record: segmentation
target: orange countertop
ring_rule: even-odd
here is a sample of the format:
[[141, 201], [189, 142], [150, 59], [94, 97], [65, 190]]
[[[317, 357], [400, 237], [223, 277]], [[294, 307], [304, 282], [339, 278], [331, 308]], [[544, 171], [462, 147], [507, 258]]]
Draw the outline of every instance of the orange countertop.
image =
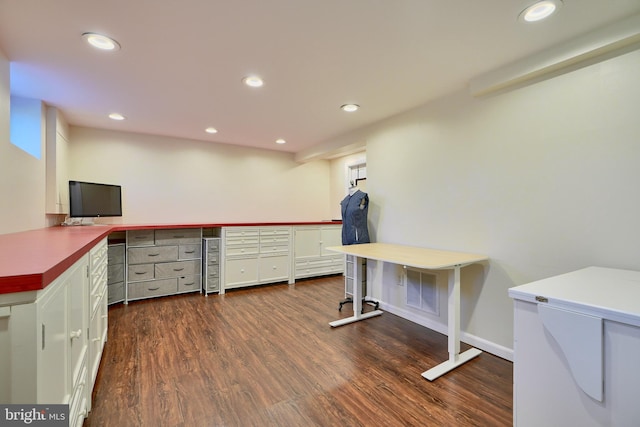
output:
[[0, 235], [0, 294], [39, 290], [43, 289], [91, 249], [95, 245], [112, 232], [139, 229], [184, 228], [209, 228], [243, 226], [280, 226], [341, 224], [341, 221], [319, 221], [315, 222], [244, 223], [206, 223], [192, 224], [151, 224], [72, 226], [58, 226], [22, 232]]

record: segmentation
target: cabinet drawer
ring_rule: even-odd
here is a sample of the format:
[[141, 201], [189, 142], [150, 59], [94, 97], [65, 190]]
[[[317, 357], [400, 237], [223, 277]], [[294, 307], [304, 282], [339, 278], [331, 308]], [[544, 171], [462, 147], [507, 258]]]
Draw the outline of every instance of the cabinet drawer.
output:
[[218, 266], [220, 262], [218, 256], [214, 257], [207, 257], [206, 262], [207, 265], [210, 266]]
[[288, 228], [261, 228], [260, 231], [260, 235], [261, 239], [264, 238], [271, 236], [275, 237], [278, 236], [285, 236], [285, 237], [290, 235], [290, 229]]
[[107, 273], [107, 283], [110, 284], [122, 281], [124, 280], [124, 264], [114, 264], [108, 266]]
[[257, 238], [259, 235], [259, 230], [256, 228], [230, 228], [225, 230], [226, 240], [232, 239], [249, 237], [253, 237]]
[[200, 272], [200, 263], [198, 259], [193, 261], [181, 261], [155, 264], [155, 277], [158, 278], [181, 277], [198, 275]]
[[108, 287], [108, 301], [107, 299], [108, 304], [111, 304], [125, 300], [124, 299], [124, 282], [117, 282], [119, 283], [110, 284]]
[[272, 235], [264, 236], [260, 235], [260, 244], [268, 244], [285, 245], [289, 245], [289, 236]]
[[242, 246], [234, 247], [234, 246], [226, 248], [226, 257], [238, 256], [257, 255], [259, 252], [257, 244], [256, 246]]
[[220, 270], [219, 265], [212, 265], [214, 266], [209, 265], [206, 269], [206, 275], [209, 277], [219, 277], [219, 272]]
[[228, 252], [228, 248], [232, 247], [241, 246], [257, 246], [259, 243], [259, 238], [256, 234], [256, 236], [236, 237], [231, 238], [229, 237], [225, 240], [225, 244]]
[[192, 276], [182, 277], [178, 278], [178, 292], [182, 292], [199, 291], [201, 287], [201, 276]]
[[146, 246], [154, 244], [154, 230], [128, 230], [127, 233], [127, 246]]
[[128, 287], [128, 299], [137, 299], [173, 294], [177, 293], [177, 279], [173, 278], [174, 279], [165, 279], [142, 282], [134, 283], [130, 283]]
[[178, 260], [178, 246], [159, 246], [155, 247], [128, 248], [128, 263], [129, 265], [145, 263], [158, 262], [174, 261]]
[[108, 246], [108, 260], [109, 264], [115, 264], [124, 263], [125, 245], [123, 244], [114, 244]]
[[130, 266], [128, 268], [127, 277], [129, 281], [149, 280], [154, 278], [154, 264], [140, 264], [136, 265]]
[[288, 280], [289, 274], [289, 266], [290, 264], [288, 256], [271, 256], [267, 257], [264, 257], [259, 260], [259, 278], [261, 282], [270, 282], [284, 280]]
[[219, 291], [220, 289], [220, 279], [217, 277], [207, 277], [206, 280], [206, 291], [208, 292], [212, 292]]
[[220, 239], [218, 238], [207, 238], [209, 239], [204, 239], [206, 240], [207, 250], [208, 253], [215, 253], [219, 252], [220, 248]]
[[179, 245], [179, 259], [183, 260], [184, 259], [201, 259], [201, 244], [192, 244], [190, 245]]
[[155, 245], [161, 245], [186, 244], [201, 244], [201, 228], [186, 228], [184, 229], [159, 229], [155, 231]]
[[229, 288], [253, 285], [258, 283], [258, 263], [256, 258], [240, 258], [238, 259], [230, 259], [225, 262], [225, 287]]
[[288, 244], [277, 244], [279, 243], [271, 244], [262, 244], [261, 242], [260, 249], [260, 253], [262, 254], [279, 253], [288, 253], [289, 249], [289, 248]]

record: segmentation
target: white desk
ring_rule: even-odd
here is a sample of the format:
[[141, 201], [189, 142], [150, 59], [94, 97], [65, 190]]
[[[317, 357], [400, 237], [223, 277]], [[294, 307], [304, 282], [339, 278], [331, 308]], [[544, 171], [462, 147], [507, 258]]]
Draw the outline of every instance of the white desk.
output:
[[[467, 265], [487, 260], [487, 256], [483, 255], [391, 244], [379, 243], [362, 244], [331, 247], [326, 249], [333, 251], [351, 255], [360, 258], [372, 259], [415, 268], [431, 270], [449, 270], [448, 293], [448, 343], [449, 359], [442, 363], [422, 373], [423, 377], [431, 381], [481, 354], [480, 350], [472, 348], [460, 354], [460, 269]], [[335, 327], [383, 314], [378, 310], [361, 314], [361, 303], [360, 286], [353, 286], [353, 302], [354, 316], [330, 322], [331, 327]], [[359, 277], [354, 277], [354, 283], [358, 283]], [[357, 258], [356, 262], [361, 262]]]

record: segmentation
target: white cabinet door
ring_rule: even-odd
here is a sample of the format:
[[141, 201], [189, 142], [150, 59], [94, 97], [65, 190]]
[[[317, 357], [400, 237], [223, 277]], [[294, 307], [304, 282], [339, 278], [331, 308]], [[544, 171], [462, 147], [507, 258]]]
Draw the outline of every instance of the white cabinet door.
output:
[[295, 232], [295, 258], [297, 259], [307, 257], [315, 257], [320, 255], [320, 250], [321, 232], [319, 226], [314, 228], [297, 228]]
[[[67, 353], [69, 348], [68, 343], [67, 313], [68, 309], [67, 286], [63, 283], [48, 286], [56, 286], [52, 293], [48, 293], [39, 306], [40, 316], [37, 347], [37, 368], [35, 374], [37, 378], [37, 403], [41, 403], [59, 404], [68, 403], [70, 399], [70, 379]], [[36, 403], [36, 402], [15, 402], [13, 403]]]
[[334, 255], [337, 253], [325, 250], [327, 247], [336, 246], [342, 246], [342, 228], [339, 226], [327, 226], [321, 228], [321, 256]]

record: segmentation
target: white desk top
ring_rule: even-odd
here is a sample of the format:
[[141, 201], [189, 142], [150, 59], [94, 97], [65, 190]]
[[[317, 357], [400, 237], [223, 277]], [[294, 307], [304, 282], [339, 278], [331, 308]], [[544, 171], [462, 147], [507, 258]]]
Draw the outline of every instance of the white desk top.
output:
[[486, 260], [489, 258], [484, 255], [432, 249], [410, 246], [382, 243], [368, 243], [364, 244], [360, 244], [330, 247], [326, 248], [328, 250], [347, 254], [369, 259], [378, 260], [411, 267], [434, 270], [441, 269], [451, 269], [457, 266], [462, 266]]
[[624, 323], [640, 326], [640, 272], [636, 271], [596, 267], [589, 267], [583, 269], [518, 286], [509, 289], [509, 295], [515, 299], [531, 302], [537, 302], [536, 297], [544, 297], [554, 306]]

